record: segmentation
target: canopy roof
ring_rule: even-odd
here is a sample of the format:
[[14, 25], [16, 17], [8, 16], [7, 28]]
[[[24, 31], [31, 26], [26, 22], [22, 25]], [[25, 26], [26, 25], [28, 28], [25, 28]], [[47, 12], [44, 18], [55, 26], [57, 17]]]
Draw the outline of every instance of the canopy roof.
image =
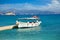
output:
[[38, 18], [18, 18], [18, 20], [21, 19], [28, 19], [26, 20], [33, 19], [40, 19]]

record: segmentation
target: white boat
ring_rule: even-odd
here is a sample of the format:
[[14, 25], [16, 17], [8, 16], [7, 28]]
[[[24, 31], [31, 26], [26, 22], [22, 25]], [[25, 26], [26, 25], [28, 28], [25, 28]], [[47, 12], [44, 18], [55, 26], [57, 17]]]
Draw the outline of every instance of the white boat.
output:
[[[33, 17], [31, 18], [18, 18], [17, 22], [16, 20], [16, 26], [17, 24], [18, 28], [30, 28], [39, 26], [41, 23], [42, 22], [38, 20], [40, 19], [36, 17], [37, 18]], [[21, 19], [26, 21], [26, 20], [36, 20], [34, 23], [33, 21], [31, 22], [27, 21], [27, 22], [22, 22], [18, 20], [22, 20]]]

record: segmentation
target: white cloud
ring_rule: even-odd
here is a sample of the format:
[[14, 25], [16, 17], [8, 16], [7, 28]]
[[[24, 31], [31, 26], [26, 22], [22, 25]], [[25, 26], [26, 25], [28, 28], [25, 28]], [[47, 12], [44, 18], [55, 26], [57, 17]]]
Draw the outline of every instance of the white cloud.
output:
[[58, 0], [52, 0], [50, 5], [49, 3], [47, 6], [43, 6], [41, 9], [45, 8], [44, 9], [46, 10], [55, 12], [59, 12], [60, 8], [60, 4]]
[[34, 5], [33, 5], [26, 3], [24, 4], [4, 4], [2, 5], [1, 3], [0, 8], [0, 10], [5, 10], [12, 9], [16, 9], [20, 10], [25, 9], [35, 9]]
[[60, 10], [60, 4], [58, 0], [51, 0], [51, 3], [44, 6], [42, 6], [38, 5], [38, 6], [26, 3], [24, 4], [0, 4], [0, 10], [4, 10], [13, 9], [24, 10], [22, 9], [33, 10], [37, 10], [48, 11], [59, 12]]

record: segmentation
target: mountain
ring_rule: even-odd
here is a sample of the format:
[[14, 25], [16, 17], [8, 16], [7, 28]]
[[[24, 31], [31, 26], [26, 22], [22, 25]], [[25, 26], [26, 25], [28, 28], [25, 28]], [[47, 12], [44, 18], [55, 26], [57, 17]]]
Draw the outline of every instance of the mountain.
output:
[[[18, 10], [14, 9], [16, 10], [12, 9], [10, 10], [8, 10], [2, 11], [0, 15], [3, 14], [4, 15], [8, 12], [13, 12], [13, 14], [18, 15], [35, 15], [46, 14], [60, 14], [60, 13], [52, 12], [48, 11], [44, 11], [36, 10]], [[12, 15], [12, 14], [11, 13], [11, 15]]]
[[60, 14], [60, 13], [52, 12], [48, 11], [44, 11], [36, 10], [17, 10], [15, 11], [16, 15], [20, 14], [18, 15], [35, 15], [46, 14]]

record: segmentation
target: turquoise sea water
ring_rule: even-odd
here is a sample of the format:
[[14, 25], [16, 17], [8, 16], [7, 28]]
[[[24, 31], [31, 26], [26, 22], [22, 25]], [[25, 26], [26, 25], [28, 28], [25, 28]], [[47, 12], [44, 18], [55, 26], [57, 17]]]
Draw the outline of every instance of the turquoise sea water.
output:
[[[0, 31], [0, 40], [60, 40], [60, 15], [38, 15], [38, 16], [42, 22], [40, 26], [38, 28], [34, 28], [30, 30], [31, 29], [26, 30], [28, 29], [16, 29], [8, 30]], [[0, 16], [0, 26], [12, 25], [15, 24], [16, 19], [18, 18], [31, 17], [33, 16], [30, 15], [19, 15], [15, 16]]]

